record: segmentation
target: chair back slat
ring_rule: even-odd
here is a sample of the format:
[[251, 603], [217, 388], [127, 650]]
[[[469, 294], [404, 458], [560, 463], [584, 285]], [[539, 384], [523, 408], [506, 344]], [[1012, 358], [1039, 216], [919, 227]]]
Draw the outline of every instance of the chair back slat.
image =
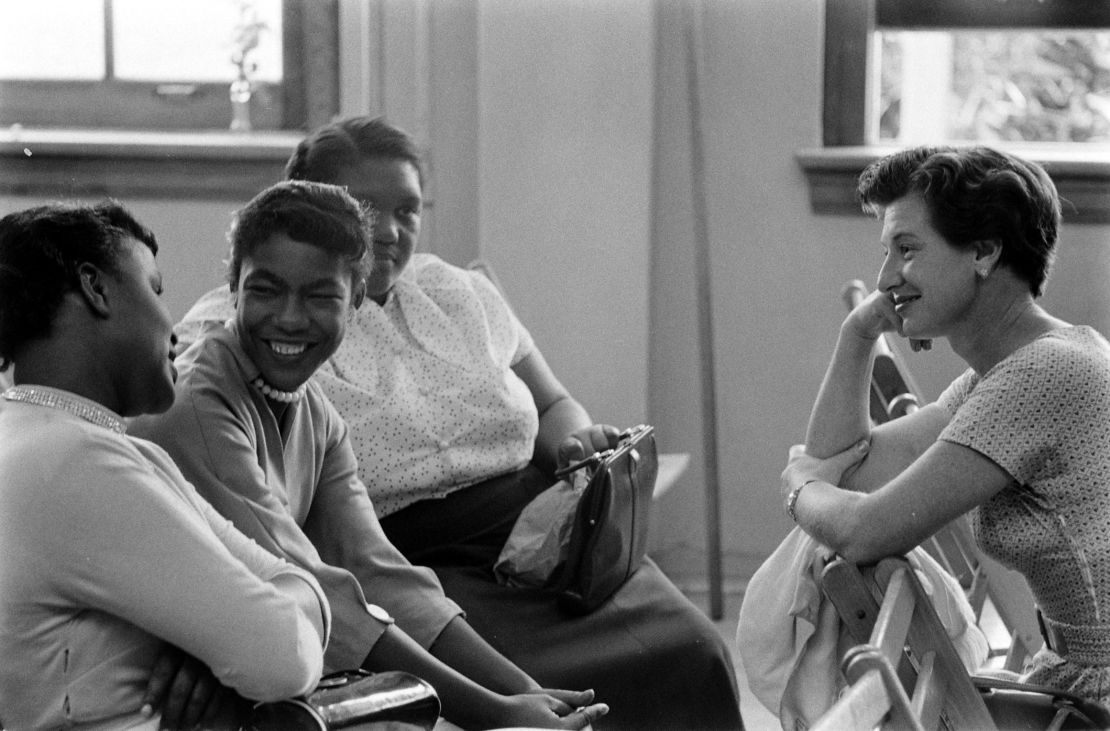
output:
[[911, 700], [911, 705], [914, 717], [922, 719], [929, 718], [939, 718], [947, 685], [945, 678], [940, 674], [936, 672], [936, 653], [931, 651], [922, 658], [917, 681]]
[[[875, 687], [844, 694], [827, 716], [821, 718], [819, 727], [829, 729], [919, 729], [995, 729], [993, 721], [928, 597], [908, 562], [902, 558], [885, 559], [864, 574], [854, 565], [838, 557], [828, 564], [820, 579], [823, 590], [855, 637], [866, 629], [866, 640], [847, 651], [841, 664], [845, 677], [853, 687], [871, 676], [882, 681], [884, 696], [877, 700]], [[877, 714], [881, 720], [877, 725], [850, 725], [846, 719], [873, 719]]]
[[890, 703], [881, 673], [877, 669], [866, 673], [845, 690], [838, 702], [812, 726], [812, 731], [844, 731], [848, 729], [872, 729], [878, 726], [890, 710]]
[[942, 716], [954, 729], [994, 729], [994, 723], [936, 612], [908, 563], [902, 558], [888, 558], [882, 560], [875, 569], [875, 582], [888, 592], [892, 578], [899, 577], [912, 591], [915, 597], [913, 615], [908, 631], [907, 643], [917, 663], [929, 652], [935, 653], [935, 676], [943, 678], [946, 684]]

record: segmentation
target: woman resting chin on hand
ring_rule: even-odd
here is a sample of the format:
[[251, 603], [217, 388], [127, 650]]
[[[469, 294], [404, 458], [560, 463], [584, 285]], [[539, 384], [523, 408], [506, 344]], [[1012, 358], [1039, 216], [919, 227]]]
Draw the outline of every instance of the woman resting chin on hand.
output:
[[[847, 316], [811, 415], [804, 450], [793, 449], [781, 484], [788, 510], [804, 530], [851, 561], [866, 562], [909, 550], [953, 519], [970, 511], [975, 537], [984, 552], [1025, 576], [1036, 598], [1048, 639], [1022, 680], [1059, 688], [1107, 705], [1110, 700], [1110, 500], [1105, 478], [1110, 475], [1110, 343], [1090, 327], [1070, 325], [1049, 314], [1037, 302], [1050, 269], [1060, 221], [1060, 202], [1050, 177], [1037, 165], [989, 148], [923, 148], [897, 152], [871, 165], [861, 176], [858, 195], [882, 223], [881, 241], [885, 254], [876, 290]], [[920, 340], [944, 338], [969, 367], [931, 405], [872, 429], [868, 411], [870, 360], [876, 339], [885, 331]]]

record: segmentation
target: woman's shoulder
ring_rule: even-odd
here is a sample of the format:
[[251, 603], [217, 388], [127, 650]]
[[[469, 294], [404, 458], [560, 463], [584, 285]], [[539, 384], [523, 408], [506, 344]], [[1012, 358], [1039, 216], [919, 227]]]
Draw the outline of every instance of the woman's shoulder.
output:
[[449, 263], [434, 254], [423, 252], [414, 253], [405, 271], [403, 277], [415, 282], [462, 281], [467, 277], [467, 270]]
[[[4, 404], [16, 410], [0, 419], [0, 482], [14, 490], [21, 484], [32, 485], [38, 500], [51, 500], [67, 494], [69, 500], [89, 491], [100, 476], [121, 473], [141, 464], [141, 456], [127, 437], [103, 426], [91, 423], [71, 414], [42, 407]], [[108, 480], [108, 488], [116, 485], [119, 480]]]
[[234, 333], [229, 326], [214, 324], [204, 330], [200, 337], [175, 359], [175, 366], [178, 372], [178, 395], [196, 389], [215, 384], [223, 386], [232, 381], [242, 381], [246, 355], [241, 351]]
[[1096, 330], [1088, 326], [1069, 326], [1047, 332], [1016, 352], [1008, 359], [999, 364], [998, 371], [1014, 376], [1023, 373], [1042, 379], [1057, 380], [1072, 378], [1082, 372], [1110, 379], [1110, 343]]
[[449, 293], [472, 292], [476, 289], [475, 285], [483, 279], [482, 273], [448, 263], [436, 255], [428, 253], [415, 253], [402, 276], [402, 280], [416, 287], [425, 294], [435, 299], [437, 292]]

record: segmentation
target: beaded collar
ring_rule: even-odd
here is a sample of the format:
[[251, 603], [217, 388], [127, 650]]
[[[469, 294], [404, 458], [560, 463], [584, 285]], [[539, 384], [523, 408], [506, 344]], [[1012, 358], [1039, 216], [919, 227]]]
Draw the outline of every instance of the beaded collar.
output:
[[266, 397], [279, 402], [286, 403], [292, 403], [300, 400], [303, 396], [306, 390], [306, 384], [302, 384], [294, 391], [290, 392], [277, 389], [271, 386], [260, 376], [251, 381], [251, 384], [261, 391]]
[[7, 389], [3, 394], [3, 399], [64, 410], [98, 426], [104, 427], [121, 435], [125, 433], [125, 425], [122, 419], [113, 412], [90, 400], [63, 390], [42, 386], [28, 386], [18, 385]]

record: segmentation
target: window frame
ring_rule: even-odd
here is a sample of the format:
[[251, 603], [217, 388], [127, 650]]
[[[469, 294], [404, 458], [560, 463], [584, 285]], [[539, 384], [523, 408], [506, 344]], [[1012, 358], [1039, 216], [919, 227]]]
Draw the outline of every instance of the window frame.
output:
[[[113, 76], [112, 49], [106, 49], [109, 78], [97, 80], [0, 80], [0, 126], [18, 124], [27, 127], [77, 128], [156, 129], [171, 131], [220, 129], [229, 126], [231, 118], [228, 82], [183, 82], [164, 80], [121, 80]], [[336, 0], [307, 3], [296, 0], [282, 0], [283, 30], [283, 81], [279, 84], [261, 85], [251, 106], [251, 114], [255, 129], [274, 130], [304, 128], [307, 122], [306, 114], [311, 105], [305, 101], [338, 85], [336, 80], [324, 85], [305, 85], [306, 66], [317, 61], [315, 54], [329, 47], [334, 58], [338, 35], [337, 23], [326, 23], [327, 15], [336, 16]], [[312, 43], [312, 54], [307, 47], [314, 36], [305, 34], [306, 24], [318, 30], [321, 25], [330, 25], [331, 44]], [[105, 0], [105, 14], [111, 14], [112, 0]], [[106, 41], [110, 47], [112, 31], [109, 27]]]
[[[284, 55], [299, 62], [286, 65], [284, 123], [282, 129], [247, 132], [229, 132], [231, 111], [216, 128], [185, 130], [140, 130], [106, 127], [45, 128], [34, 125], [0, 125], [0, 195], [87, 199], [111, 196], [122, 198], [245, 200], [282, 177], [284, 164], [304, 132], [333, 119], [339, 111], [339, 0], [284, 0]], [[151, 83], [142, 84], [149, 94]]]
[[[875, 101], [869, 79], [873, 66], [873, 34], [876, 29], [1031, 28], [1110, 28], [1110, 4], [1099, 0], [1007, 0], [1003, 5], [996, 0], [826, 0], [822, 124], [822, 148], [802, 150], [796, 155], [809, 184], [812, 211], [823, 215], [861, 213], [855, 197], [856, 180], [863, 167], [897, 147], [868, 145]], [[1007, 147], [1045, 165], [1064, 199], [1066, 223], [1110, 224], [1110, 149], [1097, 145], [1028, 145]]]

